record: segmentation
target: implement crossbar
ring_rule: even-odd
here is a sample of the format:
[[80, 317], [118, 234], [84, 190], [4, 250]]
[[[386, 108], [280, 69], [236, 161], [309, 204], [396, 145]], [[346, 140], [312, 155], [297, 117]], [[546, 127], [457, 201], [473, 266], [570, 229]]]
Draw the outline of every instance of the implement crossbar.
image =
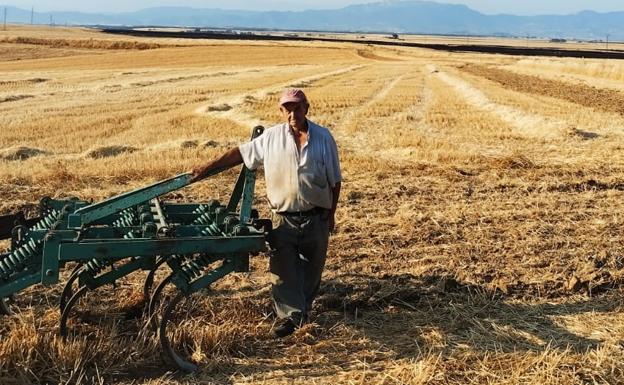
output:
[[192, 173], [184, 173], [169, 179], [161, 181], [145, 187], [137, 189], [79, 209], [73, 214], [69, 214], [69, 228], [77, 228], [89, 224], [125, 209], [142, 203], [167, 193], [177, 190], [190, 184]]
[[218, 237], [195, 237], [168, 239], [155, 239], [151, 240], [141, 239], [88, 241], [72, 243], [61, 243], [58, 250], [59, 260], [64, 262], [71, 261], [87, 260], [93, 258], [119, 258], [135, 256], [168, 255], [200, 253], [219, 255], [261, 251], [265, 249], [265, 242], [263, 234], [256, 236]]

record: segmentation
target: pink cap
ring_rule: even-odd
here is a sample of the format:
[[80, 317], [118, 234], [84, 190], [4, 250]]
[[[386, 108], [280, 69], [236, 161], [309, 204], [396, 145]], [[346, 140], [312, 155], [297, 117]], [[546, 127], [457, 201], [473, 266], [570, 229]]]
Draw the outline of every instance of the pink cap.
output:
[[305, 93], [300, 89], [296, 89], [286, 89], [282, 94], [279, 101], [280, 106], [289, 103], [294, 102], [296, 103], [303, 102], [307, 103], [307, 99]]

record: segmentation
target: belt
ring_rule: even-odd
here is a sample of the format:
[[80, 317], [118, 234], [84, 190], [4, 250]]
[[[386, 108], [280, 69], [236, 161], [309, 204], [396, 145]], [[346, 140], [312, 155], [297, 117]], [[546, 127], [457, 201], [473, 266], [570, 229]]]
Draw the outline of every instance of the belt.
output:
[[309, 210], [293, 212], [278, 212], [276, 213], [283, 216], [298, 217], [308, 217], [320, 214], [325, 211], [327, 210], [327, 209], [319, 207], [315, 207]]

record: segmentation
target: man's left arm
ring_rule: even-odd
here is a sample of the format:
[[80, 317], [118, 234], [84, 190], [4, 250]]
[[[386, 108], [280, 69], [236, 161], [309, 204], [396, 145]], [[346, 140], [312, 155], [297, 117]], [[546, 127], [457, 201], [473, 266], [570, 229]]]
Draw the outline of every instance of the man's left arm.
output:
[[332, 189], [332, 206], [330, 210], [330, 213], [328, 221], [329, 231], [331, 233], [333, 233], [335, 225], [335, 214], [337, 207], [338, 202], [341, 188], [341, 182], [337, 182], [333, 188]]
[[333, 137], [330, 134], [330, 139], [328, 142], [328, 149], [327, 153], [328, 159], [326, 159], [328, 181], [332, 192], [332, 203], [329, 215], [328, 225], [330, 233], [334, 232], [335, 225], [335, 214], [340, 196], [342, 176], [337, 145]]

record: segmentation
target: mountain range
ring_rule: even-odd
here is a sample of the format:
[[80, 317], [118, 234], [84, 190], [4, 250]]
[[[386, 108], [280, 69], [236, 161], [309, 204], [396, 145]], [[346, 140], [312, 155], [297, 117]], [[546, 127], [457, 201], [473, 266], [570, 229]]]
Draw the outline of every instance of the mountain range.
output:
[[[403, 1], [392, 0], [367, 4], [354, 5], [332, 10], [282, 11], [254, 11], [211, 9], [199, 9], [184, 7], [158, 7], [122, 13], [36, 12], [32, 14], [34, 23], [39, 24], [151, 26], [172, 26], [243, 29], [247, 28], [293, 30], [373, 32], [475, 35], [589, 39], [602, 40], [609, 38], [613, 40], [624, 40], [624, 11], [603, 13], [588, 11], [567, 15], [520, 16], [507, 14], [487, 15], [461, 5], [409, 0]], [[31, 11], [7, 6], [7, 22], [31, 23]]]

